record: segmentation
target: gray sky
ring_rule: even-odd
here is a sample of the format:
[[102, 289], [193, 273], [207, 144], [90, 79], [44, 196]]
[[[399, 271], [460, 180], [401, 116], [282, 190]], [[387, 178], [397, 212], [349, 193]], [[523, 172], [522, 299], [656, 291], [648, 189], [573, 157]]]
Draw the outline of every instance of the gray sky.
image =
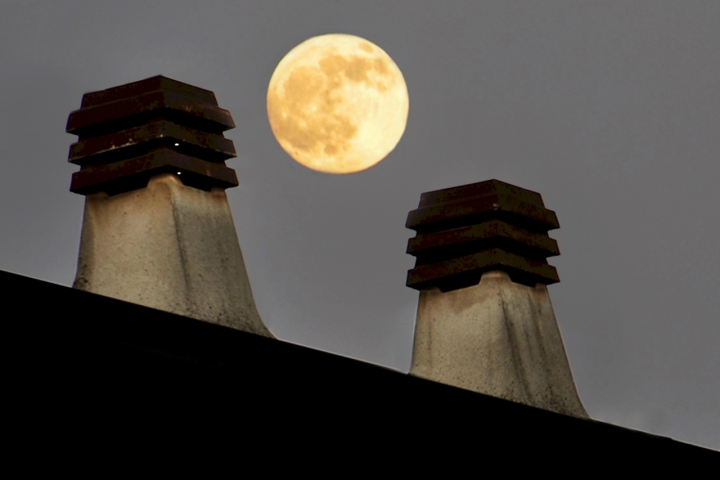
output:
[[[77, 138], [64, 132], [68, 114], [78, 108], [83, 94], [160, 74], [216, 92], [219, 104], [233, 115], [237, 128], [224, 134], [234, 141], [239, 157], [226, 163], [237, 172], [241, 185], [228, 193], [255, 298], [265, 323], [283, 340], [409, 371], [417, 292], [405, 287], [406, 274], [415, 262], [404, 250], [413, 232], [404, 228], [407, 213], [416, 207], [422, 192], [495, 178], [541, 193], [547, 207], [557, 213], [562, 229], [549, 232], [559, 243], [562, 256], [551, 258], [562, 282], [548, 287], [581, 398], [592, 418], [720, 449], [720, 141], [720, 1], [544, 1], [207, 1], [0, 1], [0, 262], [0, 268], [70, 286], [74, 278], [84, 198], [69, 192], [70, 176], [78, 168], [66, 162], [69, 146]], [[380, 164], [356, 175], [336, 176], [314, 172], [292, 161], [273, 138], [265, 108], [266, 89], [276, 64], [296, 44], [323, 33], [347, 33], [364, 37], [383, 48], [403, 71], [410, 95], [409, 124], [397, 148]]]

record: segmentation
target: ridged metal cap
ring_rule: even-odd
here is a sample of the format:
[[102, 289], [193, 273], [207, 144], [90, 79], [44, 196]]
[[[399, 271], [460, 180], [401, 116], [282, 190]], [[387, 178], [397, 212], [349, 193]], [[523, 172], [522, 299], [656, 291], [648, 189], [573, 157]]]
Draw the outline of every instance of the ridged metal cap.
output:
[[150, 177], [164, 172], [177, 173], [185, 185], [209, 191], [212, 187], [229, 188], [239, 185], [235, 171], [225, 166], [225, 160], [236, 156], [233, 142], [223, 137], [223, 132], [235, 127], [230, 112], [219, 107], [213, 92], [160, 76], [156, 76], [141, 81], [85, 94], [80, 109], [72, 112], [68, 119], [66, 131], [79, 136], [78, 142], [70, 146], [69, 161], [82, 167], [73, 175], [70, 191], [85, 195], [103, 190], [111, 195], [145, 187]]
[[419, 290], [437, 287], [444, 292], [478, 284], [483, 273], [493, 270], [504, 270], [514, 282], [532, 286], [537, 283], [550, 284], [560, 282], [556, 269], [547, 263], [547, 257], [560, 255], [557, 242], [546, 234], [549, 230], [560, 228], [555, 212], [545, 208], [540, 194], [497, 180], [488, 181], [423, 193], [418, 208], [409, 213], [405, 227], [417, 231], [416, 236], [408, 241], [407, 253], [416, 257], [416, 267], [408, 272], [407, 286]]

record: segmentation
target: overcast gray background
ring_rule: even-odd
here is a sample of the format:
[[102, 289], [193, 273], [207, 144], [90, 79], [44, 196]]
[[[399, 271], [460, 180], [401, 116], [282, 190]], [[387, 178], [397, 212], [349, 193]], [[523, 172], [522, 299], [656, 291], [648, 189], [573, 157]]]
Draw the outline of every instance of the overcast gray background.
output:
[[[78, 108], [83, 94], [160, 74], [214, 91], [221, 106], [232, 113], [238, 128], [225, 133], [235, 144], [239, 157], [227, 163], [237, 171], [241, 187], [227, 190], [255, 297], [263, 321], [282, 339], [408, 372], [418, 292], [405, 287], [406, 273], [415, 263], [404, 249], [413, 232], [404, 228], [407, 213], [416, 207], [422, 192], [495, 178], [541, 193], [547, 207], [557, 212], [562, 228], [550, 233], [559, 243], [562, 256], [550, 259], [562, 281], [549, 289], [581, 398], [593, 418], [720, 449], [720, 165], [720, 1], [577, 2], [455, 1], [173, 1], [0, 1], [0, 268], [70, 286], [74, 278], [84, 198], [69, 192], [70, 176], [78, 168], [67, 163], [68, 146], [77, 138], [64, 132], [68, 114]], [[291, 160], [272, 137], [265, 108], [266, 88], [275, 66], [290, 49], [307, 38], [324, 33], [349, 33], [369, 39], [390, 54], [404, 74], [410, 95], [409, 124], [399, 145], [381, 164], [358, 174], [337, 177], [308, 170]]]

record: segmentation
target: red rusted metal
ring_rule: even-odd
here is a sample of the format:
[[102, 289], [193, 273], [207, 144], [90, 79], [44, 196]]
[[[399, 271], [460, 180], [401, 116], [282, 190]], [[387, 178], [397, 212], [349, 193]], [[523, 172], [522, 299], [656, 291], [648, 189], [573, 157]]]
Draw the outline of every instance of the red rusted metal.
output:
[[543, 232], [560, 227], [554, 211], [546, 209], [539, 194], [496, 180], [430, 192], [423, 195], [418, 209], [410, 212], [405, 226], [422, 234], [477, 223], [483, 220], [502, 217], [510, 219], [510, 223], [521, 223], [527, 230]]
[[185, 185], [208, 190], [213, 187], [228, 188], [239, 185], [234, 171], [225, 166], [224, 160], [237, 156], [232, 141], [224, 137], [222, 132], [235, 127], [229, 111], [219, 108], [213, 92], [160, 76], [156, 76], [140, 81], [84, 95], [80, 109], [70, 113], [66, 131], [81, 137], [70, 147], [69, 161], [82, 167], [74, 176], [70, 190], [83, 195], [99, 191], [116, 194], [146, 186], [150, 176], [165, 172], [181, 173], [180, 177]]
[[166, 91], [180, 94], [191, 100], [215, 106], [219, 105], [213, 92], [205, 89], [187, 84], [159, 75], [142, 80], [99, 91], [86, 93], [83, 96], [81, 107], [87, 108], [109, 103], [120, 100], [138, 96], [154, 91]]
[[504, 270], [514, 282], [532, 286], [537, 283], [550, 284], [560, 282], [555, 268], [547, 264], [546, 258], [560, 254], [556, 241], [548, 236], [548, 230], [560, 228], [555, 213], [545, 208], [540, 194], [496, 180], [483, 182], [424, 193], [421, 197], [419, 208], [409, 213], [406, 227], [416, 231], [417, 235], [408, 241], [407, 253], [416, 257], [416, 267], [408, 272], [407, 286], [420, 290], [436, 287], [446, 291], [477, 284], [483, 272], [494, 270]]
[[183, 184], [204, 190], [209, 190], [213, 187], [228, 188], [237, 186], [238, 182], [235, 172], [221, 163], [208, 162], [182, 154], [168, 148], [161, 148], [144, 155], [103, 165], [87, 165], [78, 172], [74, 173], [72, 178], [71, 191], [85, 195], [100, 191], [104, 191], [111, 195], [139, 188], [144, 188], [151, 177], [163, 173], [178, 173]]
[[221, 162], [237, 155], [232, 141], [225, 138], [220, 134], [206, 133], [174, 123], [164, 119], [157, 119], [137, 127], [124, 130], [117, 133], [87, 138], [70, 146], [69, 162], [80, 165], [91, 163], [97, 165], [111, 162], [117, 158], [125, 158], [142, 155], [154, 148], [165, 146], [176, 146], [178, 151], [187, 150], [193, 152], [187, 154], [210, 161]]

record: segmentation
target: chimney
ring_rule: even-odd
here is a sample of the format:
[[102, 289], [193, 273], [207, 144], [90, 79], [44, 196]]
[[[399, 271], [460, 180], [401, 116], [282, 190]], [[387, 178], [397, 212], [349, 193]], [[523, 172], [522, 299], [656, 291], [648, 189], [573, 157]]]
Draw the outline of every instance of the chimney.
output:
[[482, 182], [423, 193], [418, 208], [408, 214], [406, 227], [416, 231], [416, 236], [408, 241], [407, 253], [416, 257], [416, 267], [408, 272], [407, 286], [420, 291], [416, 322], [412, 366], [410, 374], [439, 382], [576, 417], [589, 417], [577, 393], [546, 285], [560, 282], [556, 271], [545, 258], [559, 255], [558, 243], [547, 235], [548, 230], [560, 228], [555, 212], [545, 208], [540, 194], [496, 180]]
[[77, 272], [73, 287], [79, 289], [271, 337], [256, 309], [225, 190], [238, 185], [235, 171], [225, 166], [225, 160], [236, 156], [233, 142], [223, 137], [223, 132], [235, 127], [230, 112], [219, 107], [213, 92], [160, 76], [83, 95], [81, 109], [70, 113], [66, 131], [80, 137], [70, 148], [69, 161], [82, 167], [73, 175], [70, 190], [86, 197]]

